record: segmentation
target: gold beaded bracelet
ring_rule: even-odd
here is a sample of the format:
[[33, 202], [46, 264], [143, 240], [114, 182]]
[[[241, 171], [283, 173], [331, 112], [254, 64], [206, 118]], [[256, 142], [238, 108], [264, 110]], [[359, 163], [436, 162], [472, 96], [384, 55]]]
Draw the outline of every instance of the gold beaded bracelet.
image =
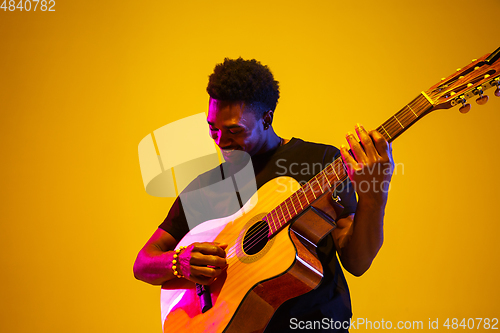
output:
[[186, 248], [186, 246], [181, 246], [179, 249], [175, 250], [175, 254], [173, 255], [172, 266], [173, 274], [178, 277], [176, 278], [180, 278], [184, 277], [177, 271], [176, 262], [177, 264], [177, 259], [179, 256], [180, 252]]

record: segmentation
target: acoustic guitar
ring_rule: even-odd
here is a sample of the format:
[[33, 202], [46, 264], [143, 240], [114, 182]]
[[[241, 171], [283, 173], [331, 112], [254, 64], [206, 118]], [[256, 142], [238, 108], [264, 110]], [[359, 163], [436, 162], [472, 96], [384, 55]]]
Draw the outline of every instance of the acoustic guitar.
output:
[[[179, 243], [177, 247], [190, 245], [194, 242], [214, 242], [227, 243], [227, 270], [222, 274], [206, 289], [186, 279], [173, 279], [164, 283], [161, 290], [161, 312], [164, 332], [262, 332], [279, 306], [288, 299], [299, 296], [315, 288], [321, 283], [323, 269], [316, 252], [316, 246], [323, 237], [332, 231], [335, 225], [334, 220], [340, 208], [332, 198], [332, 191], [348, 177], [340, 157], [305, 184], [301, 186], [291, 178], [279, 177], [263, 185], [238, 212], [230, 216], [205, 222], [192, 229]], [[466, 102], [474, 97], [479, 105], [485, 104], [489, 98], [483, 92], [490, 88], [496, 87], [494, 94], [500, 98], [500, 47], [493, 52], [474, 61], [420, 94], [376, 129], [390, 142], [423, 117], [433, 111], [461, 105], [460, 112], [467, 113], [471, 106]], [[293, 185], [282, 188], [284, 183]]]

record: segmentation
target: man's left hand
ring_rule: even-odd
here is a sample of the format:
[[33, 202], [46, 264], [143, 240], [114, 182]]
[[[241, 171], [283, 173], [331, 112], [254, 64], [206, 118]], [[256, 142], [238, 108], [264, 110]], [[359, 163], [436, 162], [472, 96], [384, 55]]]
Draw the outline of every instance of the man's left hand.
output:
[[394, 168], [394, 164], [392, 154], [392, 147], [382, 135], [375, 130], [368, 132], [360, 124], [355, 127], [357, 136], [351, 133], [347, 134], [346, 138], [351, 149], [352, 156], [346, 146], [341, 146], [341, 154], [349, 177], [358, 195], [360, 201], [365, 200], [369, 200], [376, 204], [383, 205], [387, 202], [387, 198], [390, 182]]

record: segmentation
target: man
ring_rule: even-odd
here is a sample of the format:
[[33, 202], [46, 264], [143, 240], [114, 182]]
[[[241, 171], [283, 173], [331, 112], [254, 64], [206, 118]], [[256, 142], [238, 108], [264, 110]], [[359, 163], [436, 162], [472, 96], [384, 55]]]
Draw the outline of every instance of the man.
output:
[[[346, 137], [352, 153], [343, 145], [340, 151], [334, 147], [306, 142], [299, 139], [283, 139], [274, 132], [272, 122], [279, 95], [279, 86], [269, 69], [255, 60], [246, 61], [240, 58], [235, 60], [225, 59], [224, 63], [217, 65], [209, 80], [207, 91], [210, 96], [209, 108], [207, 120], [211, 137], [220, 148], [226, 162], [223, 166], [237, 165], [237, 153], [242, 150], [251, 156], [257, 187], [276, 177], [286, 175], [294, 178], [303, 185], [319, 171], [297, 170], [298, 165], [312, 166], [319, 163], [324, 167], [341, 154], [351, 182], [339, 193], [344, 210], [336, 222], [338, 226], [319, 245], [318, 250], [324, 269], [324, 276], [321, 284], [317, 289], [286, 302], [277, 310], [265, 332], [280, 332], [294, 329], [298, 321], [330, 319], [334, 322], [348, 322], [352, 315], [348, 288], [336, 255], [338, 253], [342, 266], [353, 275], [360, 276], [368, 269], [383, 243], [383, 220], [389, 182], [391, 178], [393, 166], [391, 147], [377, 131], [367, 132], [362, 126], [356, 125], [356, 135], [349, 133]], [[138, 254], [134, 267], [135, 278], [157, 286], [179, 275], [196, 283], [210, 285], [226, 268], [225, 251], [227, 244], [208, 243], [195, 243], [176, 253], [173, 249], [180, 240], [189, 230], [183, 201], [177, 198], [167, 217]], [[200, 176], [187, 187], [186, 191], [193, 191], [210, 185], [215, 174], [220, 175], [221, 169], [217, 168]], [[226, 210], [220, 217], [235, 213]], [[357, 190], [358, 198], [357, 204], [353, 188]], [[333, 327], [322, 327], [327, 331]]]

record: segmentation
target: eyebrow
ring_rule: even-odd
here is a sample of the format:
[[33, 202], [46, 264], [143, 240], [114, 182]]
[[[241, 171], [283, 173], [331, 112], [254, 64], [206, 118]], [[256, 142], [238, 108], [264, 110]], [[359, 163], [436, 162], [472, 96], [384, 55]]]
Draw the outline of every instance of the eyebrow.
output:
[[[235, 124], [231, 125], [225, 126], [223, 127], [229, 129], [236, 128], [244, 128], [244, 127], [238, 124]], [[216, 126], [215, 125], [214, 123], [207, 120], [207, 123], [212, 126]]]

